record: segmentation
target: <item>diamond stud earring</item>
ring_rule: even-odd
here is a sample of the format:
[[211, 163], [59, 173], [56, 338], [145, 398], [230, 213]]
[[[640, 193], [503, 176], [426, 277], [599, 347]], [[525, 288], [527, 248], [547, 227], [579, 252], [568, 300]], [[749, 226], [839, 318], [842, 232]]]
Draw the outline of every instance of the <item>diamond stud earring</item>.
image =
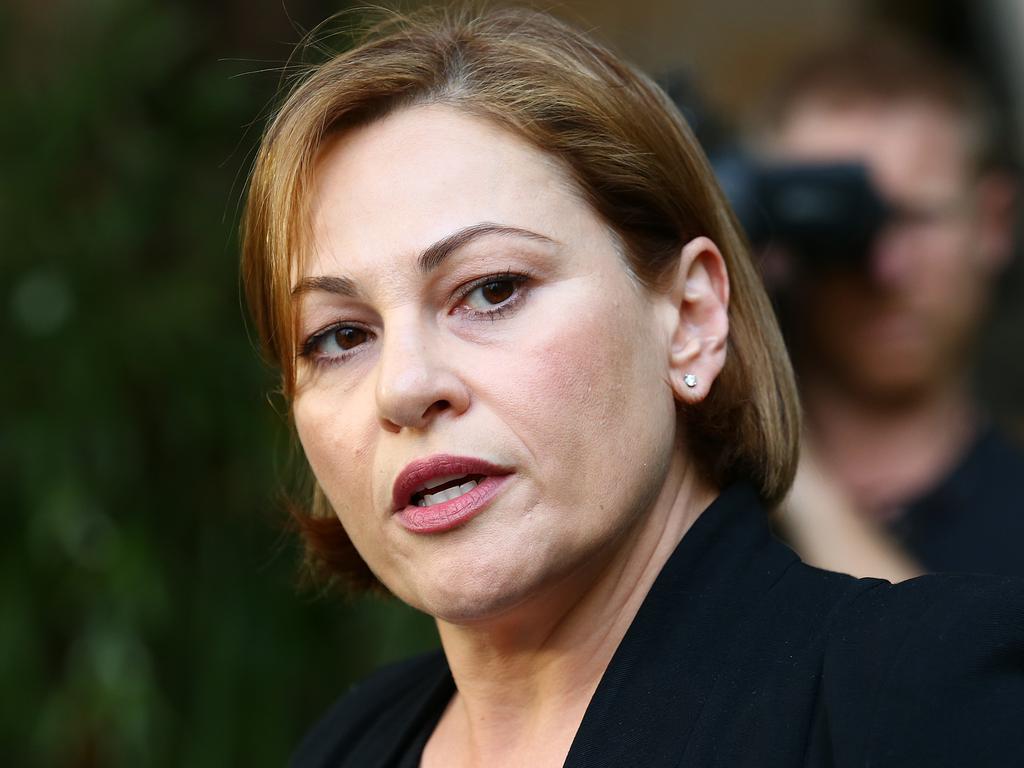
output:
[[686, 386], [690, 388], [695, 388], [697, 385], [697, 376], [691, 373], [686, 373], [683, 378], [683, 381]]

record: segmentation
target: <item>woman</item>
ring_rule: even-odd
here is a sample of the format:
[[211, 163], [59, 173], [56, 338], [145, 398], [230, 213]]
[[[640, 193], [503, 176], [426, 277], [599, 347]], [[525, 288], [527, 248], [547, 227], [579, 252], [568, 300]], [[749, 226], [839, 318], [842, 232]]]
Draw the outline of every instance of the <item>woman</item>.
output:
[[436, 618], [444, 650], [382, 671], [347, 695], [306, 738], [294, 761], [300, 766], [886, 765], [1006, 763], [1024, 752], [1018, 731], [1023, 600], [1015, 582], [930, 578], [895, 587], [809, 569], [768, 534], [764, 513], [785, 494], [794, 472], [798, 425], [792, 375], [767, 302], [725, 203], [691, 134], [656, 86], [587, 37], [542, 14], [504, 10], [464, 19], [430, 16], [384, 22], [357, 47], [320, 65], [290, 93], [263, 139], [251, 179], [244, 231], [243, 271], [250, 306], [268, 355], [282, 369], [283, 385], [316, 486], [311, 513], [300, 517], [312, 559], [337, 578], [366, 587], [378, 584]]

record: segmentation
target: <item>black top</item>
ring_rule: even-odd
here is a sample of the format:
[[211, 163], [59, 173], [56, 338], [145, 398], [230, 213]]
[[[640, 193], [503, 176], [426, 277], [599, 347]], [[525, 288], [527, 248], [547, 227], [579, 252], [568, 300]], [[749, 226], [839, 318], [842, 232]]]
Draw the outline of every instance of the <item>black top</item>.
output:
[[[765, 514], [751, 488], [730, 487], [699, 517], [663, 568], [613, 657], [587, 709], [564, 765], [576, 768], [592, 767], [789, 766], [1024, 766], [1024, 581], [997, 576], [926, 576], [894, 586], [879, 580], [861, 580], [808, 567], [769, 533]], [[436, 652], [382, 670], [344, 696], [310, 732], [293, 757], [298, 768], [414, 766], [455, 688], [443, 654]]]
[[983, 430], [958, 465], [930, 491], [907, 505], [905, 511], [891, 524], [891, 530], [904, 547], [929, 571], [951, 571], [1024, 576], [1024, 458], [1018, 448], [994, 429]]

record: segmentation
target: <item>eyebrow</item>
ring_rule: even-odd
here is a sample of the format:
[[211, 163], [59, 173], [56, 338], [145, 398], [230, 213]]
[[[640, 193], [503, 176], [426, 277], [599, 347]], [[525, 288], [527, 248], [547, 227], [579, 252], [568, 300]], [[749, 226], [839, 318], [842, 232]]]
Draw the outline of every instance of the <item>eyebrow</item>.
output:
[[420, 270], [425, 273], [429, 273], [435, 270], [454, 252], [474, 240], [487, 235], [494, 235], [510, 237], [520, 237], [549, 244], [556, 243], [552, 239], [538, 233], [516, 227], [507, 226], [489, 222], [484, 222], [463, 228], [431, 245], [421, 253], [417, 260]]
[[350, 297], [355, 297], [360, 295], [353, 282], [347, 278], [336, 276], [314, 276], [300, 279], [292, 291], [292, 297], [296, 298], [310, 292], [325, 292]]
[[[525, 229], [488, 222], [485, 222], [465, 227], [445, 237], [426, 248], [417, 258], [417, 264], [421, 272], [428, 273], [435, 271], [449, 256], [475, 239], [490, 235], [525, 238], [535, 241], [555, 245], [556, 241], [544, 235]], [[314, 276], [300, 279], [291, 292], [294, 299], [306, 293], [320, 291], [350, 297], [356, 297], [360, 294], [354, 282], [346, 277], [336, 276]]]

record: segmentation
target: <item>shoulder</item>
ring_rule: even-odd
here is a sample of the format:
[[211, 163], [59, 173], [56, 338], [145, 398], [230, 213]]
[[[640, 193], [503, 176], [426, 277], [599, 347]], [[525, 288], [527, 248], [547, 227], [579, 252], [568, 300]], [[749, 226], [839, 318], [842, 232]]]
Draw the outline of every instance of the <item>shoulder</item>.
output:
[[877, 765], [1024, 765], [1024, 733], [1019, 726], [1024, 714], [1024, 580], [1002, 577], [937, 575], [921, 577], [894, 586], [882, 583], [861, 591], [838, 611], [829, 633], [823, 671], [823, 697], [834, 747], [842, 754], [855, 757], [853, 762]]
[[412, 727], [431, 697], [448, 675], [448, 668], [441, 651], [435, 651], [384, 667], [353, 687], [335, 703], [307, 733], [292, 756], [291, 765], [295, 768], [316, 768], [346, 764], [344, 760], [358, 751], [373, 748], [374, 743], [383, 739], [389, 747], [400, 737], [399, 731]]
[[1015, 518], [1024, 512], [1024, 451], [1005, 434], [992, 426], [982, 431], [960, 462], [931, 493], [917, 501], [921, 503], [932, 502], [931, 506], [941, 505], [942, 500], [952, 497], [962, 506], [971, 509], [971, 519], [993, 516], [1006, 517], [1009, 512]]
[[905, 513], [891, 523], [891, 530], [928, 570], [987, 573], [1024, 577], [1024, 560], [1020, 556], [1020, 543], [1024, 538], [1024, 454], [1003, 434], [991, 427], [982, 432], [958, 466], [928, 493], [908, 503]]

